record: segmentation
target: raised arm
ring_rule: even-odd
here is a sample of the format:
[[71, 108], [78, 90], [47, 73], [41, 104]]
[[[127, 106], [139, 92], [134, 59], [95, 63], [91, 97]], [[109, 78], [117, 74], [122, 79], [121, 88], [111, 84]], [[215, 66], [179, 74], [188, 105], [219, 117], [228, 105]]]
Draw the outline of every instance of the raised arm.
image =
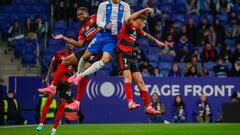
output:
[[140, 10], [134, 13], [127, 18], [127, 20], [125, 20], [125, 23], [129, 24], [130, 22], [131, 24], [131, 21], [138, 17], [140, 15], [144, 13], [148, 13], [152, 12], [152, 9], [150, 8], [147, 8]]
[[77, 41], [76, 41], [65, 36], [61, 34], [55, 35], [52, 34], [53, 38], [56, 39], [62, 39], [69, 43], [69, 44], [73, 45], [77, 47], [79, 47], [83, 46], [83, 45], [85, 41], [84, 39]]
[[166, 44], [158, 40], [149, 34], [145, 32], [144, 32], [143, 36], [148, 39], [154, 42], [159, 46], [161, 47], [168, 46]]

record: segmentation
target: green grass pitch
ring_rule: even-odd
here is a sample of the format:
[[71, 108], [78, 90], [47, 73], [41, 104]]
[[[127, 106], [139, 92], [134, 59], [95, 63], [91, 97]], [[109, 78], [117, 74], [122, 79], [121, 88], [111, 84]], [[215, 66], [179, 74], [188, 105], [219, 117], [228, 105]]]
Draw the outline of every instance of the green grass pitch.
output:
[[[240, 124], [83, 124], [79, 125], [60, 125], [56, 133], [56, 135], [240, 135]], [[0, 135], [49, 135], [52, 127], [52, 125], [46, 125], [44, 126], [44, 130], [41, 132], [37, 132], [35, 131], [36, 125], [35, 126], [19, 127], [0, 127]]]

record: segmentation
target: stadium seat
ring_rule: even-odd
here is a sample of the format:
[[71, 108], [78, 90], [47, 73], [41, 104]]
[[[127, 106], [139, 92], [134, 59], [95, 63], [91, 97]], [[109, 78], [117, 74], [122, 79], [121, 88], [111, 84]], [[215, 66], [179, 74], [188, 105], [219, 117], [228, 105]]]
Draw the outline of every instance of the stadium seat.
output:
[[169, 72], [169, 70], [160, 69], [161, 73], [162, 71], [163, 77], [167, 77]]
[[185, 22], [186, 21], [185, 16], [184, 14], [172, 14], [172, 18], [171, 19], [172, 21], [176, 21]]
[[58, 48], [61, 44], [62, 46], [62, 41], [61, 40], [49, 39], [48, 44], [48, 46], [58, 46]]
[[162, 55], [161, 54], [160, 61], [163, 62], [174, 62], [174, 60], [173, 56], [166, 54]]
[[67, 27], [67, 23], [64, 21], [57, 21], [59, 22], [55, 22], [54, 27], [54, 29], [64, 29], [64, 31]]
[[56, 29], [51, 33], [56, 34], [65, 34], [65, 30], [61, 29]]
[[204, 63], [204, 67], [208, 69], [209, 70], [213, 70], [213, 67], [218, 64], [214, 63]]
[[157, 54], [147, 54], [147, 59], [148, 57], [149, 61], [154, 62], [158, 62], [159, 61], [159, 57], [157, 56], [155, 55]]
[[234, 39], [225, 39], [225, 42], [228, 46], [233, 47], [236, 45], [236, 40]]
[[73, 31], [69, 30], [66, 32], [66, 36], [72, 38], [76, 38], [77, 37], [77, 33]]
[[187, 3], [186, 2], [186, 0], [176, 0], [176, 5], [183, 4]]
[[174, 4], [174, 1], [176, 0], [162, 0], [161, 3], [162, 4]]
[[164, 12], [171, 13], [172, 13], [172, 5], [170, 4], [160, 4], [159, 7], [160, 10]]
[[184, 68], [187, 63], [186, 63], [178, 62], [180, 63], [175, 63], [180, 67], [178, 68], [182, 70], [183, 68], [184, 70]]
[[216, 17], [217, 18], [220, 20], [223, 25], [227, 24], [228, 20], [229, 19], [227, 14], [217, 14]]
[[34, 54], [24, 54], [22, 57], [21, 64], [26, 65], [32, 65], [36, 64], [36, 58]]
[[159, 62], [158, 66], [162, 71], [162, 69], [166, 70], [170, 70], [172, 65], [172, 63], [170, 62]]

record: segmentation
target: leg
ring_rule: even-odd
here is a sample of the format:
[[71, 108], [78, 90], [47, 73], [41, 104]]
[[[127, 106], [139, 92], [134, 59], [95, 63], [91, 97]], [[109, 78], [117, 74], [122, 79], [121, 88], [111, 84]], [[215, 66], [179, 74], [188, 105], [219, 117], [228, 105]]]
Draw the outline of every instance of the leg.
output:
[[86, 77], [84, 77], [80, 82], [79, 86], [78, 84], [78, 89], [76, 97], [74, 102], [71, 103], [66, 106], [66, 108], [73, 110], [79, 110], [80, 108], [79, 109], [80, 102], [82, 99], [84, 95], [86, 88], [88, 84], [88, 78]]
[[143, 100], [146, 107], [146, 113], [148, 114], [159, 115], [160, 113], [160, 112], [156, 110], [153, 108], [152, 108], [149, 95], [144, 83], [143, 79], [139, 71], [138, 72], [134, 72], [133, 71], [132, 76], [134, 80], [138, 86], [139, 87], [140, 95]]
[[77, 62], [77, 56], [76, 58], [75, 54], [73, 54], [65, 58], [62, 62], [58, 67], [55, 73], [54, 74], [53, 80], [51, 85], [49, 86], [51, 87], [49, 87], [38, 89], [39, 92], [48, 93], [50, 93], [54, 95], [56, 94], [56, 89], [60, 80], [61, 80], [61, 77], [67, 72], [68, 68], [69, 65], [76, 64]]
[[204, 123], [203, 117], [202, 117], [198, 115], [196, 117], [197, 122], [200, 123]]
[[53, 129], [52, 127], [51, 135], [55, 135], [56, 129], [57, 129], [60, 122], [63, 116], [65, 103], [66, 103], [66, 100], [61, 98], [61, 100], [58, 106], [58, 108], [54, 122]]
[[45, 122], [45, 117], [46, 119], [47, 114], [49, 111], [50, 106], [53, 100], [53, 96], [51, 95], [49, 95], [45, 104], [41, 113], [40, 122], [37, 128], [35, 129], [38, 131], [42, 131], [44, 122]]
[[123, 72], [123, 76], [125, 84], [125, 93], [129, 104], [133, 102], [133, 97], [131, 85], [132, 80], [131, 71], [129, 70], [124, 70]]
[[86, 51], [82, 57], [80, 59], [78, 64], [78, 68], [77, 73], [80, 73], [82, 71], [86, 64], [88, 60], [93, 54], [94, 53], [90, 53], [92, 52], [86, 50]]
[[74, 82], [75, 85], [78, 85], [79, 81], [86, 76], [90, 75], [90, 74], [94, 73], [102, 68], [105, 64], [109, 62], [111, 58], [111, 55], [109, 53], [105, 52], [104, 52], [102, 57], [101, 60], [98, 61], [94, 63], [87, 69], [83, 72], [77, 75], [77, 76]]

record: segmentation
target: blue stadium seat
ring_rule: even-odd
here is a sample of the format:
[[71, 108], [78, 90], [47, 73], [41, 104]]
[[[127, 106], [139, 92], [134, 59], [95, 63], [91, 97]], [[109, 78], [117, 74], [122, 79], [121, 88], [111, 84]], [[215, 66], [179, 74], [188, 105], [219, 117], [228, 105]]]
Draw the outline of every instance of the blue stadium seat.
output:
[[153, 54], [158, 55], [160, 52], [160, 48], [158, 47], [146, 47], [148, 48], [148, 52], [149, 54]]
[[66, 36], [72, 38], [76, 38], [77, 37], [77, 33], [73, 31], [70, 31], [70, 30], [66, 32]]
[[158, 62], [159, 61], [159, 57], [157, 56], [155, 55], [157, 54], [147, 54], [147, 58], [148, 58], [150, 62]]
[[79, 29], [81, 24], [78, 22], [71, 21], [70, 23], [69, 21], [68, 29], [72, 30], [76, 30], [77, 29], [78, 30]]
[[220, 20], [223, 25], [227, 23], [229, 18], [228, 19], [228, 15], [226, 14], [217, 14], [216, 17], [217, 18]]
[[165, 55], [161, 55], [160, 60], [162, 62], [174, 62], [174, 60], [173, 56], [166, 54]]
[[44, 54], [42, 57], [44, 63], [48, 65], [49, 65], [53, 57], [53, 54]]
[[57, 21], [59, 22], [55, 22], [54, 27], [54, 29], [64, 29], [64, 31], [67, 27], [67, 25], [66, 21]]
[[232, 53], [235, 52], [236, 48], [234, 47], [229, 47]]
[[186, 20], [185, 15], [183, 14], [172, 14], [172, 21], [176, 21], [185, 22]]
[[159, 67], [159, 66], [158, 62], [150, 62], [150, 64], [154, 67], [160, 68]]
[[236, 45], [236, 40], [234, 39], [225, 39], [225, 42], [228, 46], [233, 47]]
[[170, 70], [172, 65], [172, 63], [170, 62], [159, 62], [158, 66], [162, 71], [162, 69], [166, 70]]
[[167, 77], [169, 72], [169, 70], [166, 70], [162, 69], [164, 70], [160, 69], [163, 75], [163, 77]]
[[217, 64], [215, 63], [204, 63], [204, 67], [208, 69], [209, 70], [213, 70], [213, 67]]
[[58, 48], [61, 44], [62, 46], [62, 41], [61, 40], [49, 39], [48, 44], [48, 46], [58, 46]]
[[162, 0], [161, 3], [162, 4], [174, 4], [174, 1], [176, 0]]
[[186, 63], [178, 62], [180, 63], [175, 63], [180, 67], [178, 68], [182, 70], [183, 68], [184, 70], [184, 68], [187, 63]]
[[24, 65], [31, 65], [36, 64], [36, 58], [34, 54], [24, 54], [22, 57], [21, 63]]
[[187, 15], [186, 19], [187, 17], [187, 20], [191, 18], [195, 20], [194, 21], [196, 22], [196, 25], [201, 19], [202, 18], [198, 15], [196, 14], [190, 14], [192, 15]]
[[210, 77], [215, 77], [215, 72], [212, 70], [208, 70], [209, 76]]
[[172, 13], [173, 9], [172, 11], [172, 5], [170, 4], [160, 4], [159, 7], [160, 10], [164, 12], [171, 13]]
[[186, 0], [176, 0], [176, 5], [183, 4], [187, 3], [186, 2]]
[[56, 29], [51, 33], [56, 34], [65, 34], [65, 30], [61, 29]]
[[49, 46], [49, 48], [48, 46], [44, 52], [46, 54], [52, 54], [56, 53], [56, 51], [60, 50], [59, 47], [60, 46]]
[[227, 63], [223, 64], [226, 65], [229, 69], [230, 70], [231, 70], [233, 65], [231, 64], [233, 63]]

